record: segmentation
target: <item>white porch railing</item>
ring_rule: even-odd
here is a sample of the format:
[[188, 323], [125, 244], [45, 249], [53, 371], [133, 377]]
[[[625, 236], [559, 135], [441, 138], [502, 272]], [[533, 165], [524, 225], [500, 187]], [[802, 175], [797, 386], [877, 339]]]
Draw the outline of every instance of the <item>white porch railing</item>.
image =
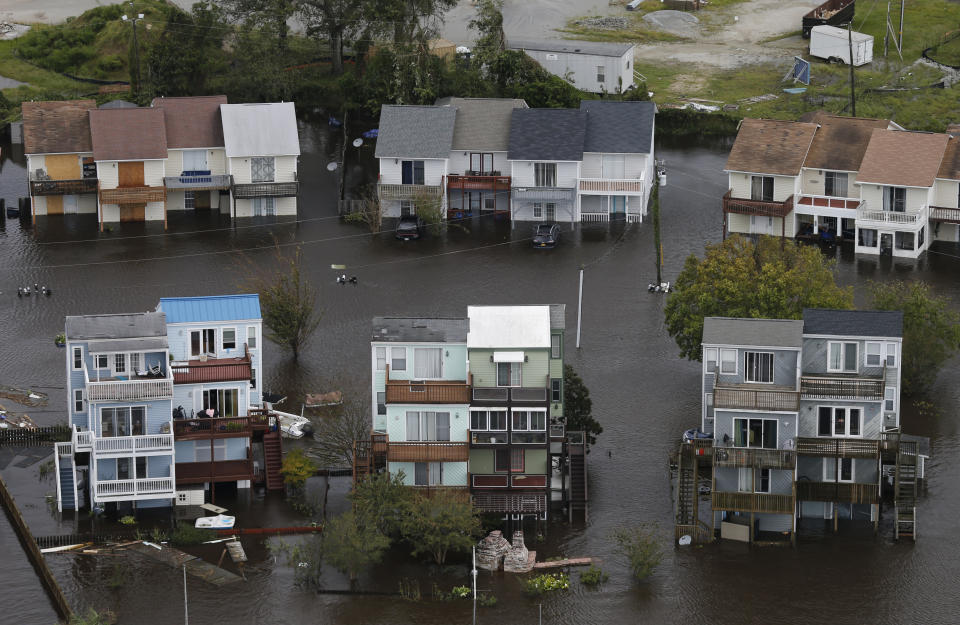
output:
[[100, 498], [133, 497], [141, 495], [174, 495], [174, 479], [169, 477], [162, 478], [152, 478], [100, 481], [96, 482], [95, 491], [95, 497]]
[[73, 436], [73, 443], [78, 451], [88, 451], [92, 449], [93, 441], [93, 432], [89, 431], [82, 431], [75, 429]]
[[113, 381], [91, 381], [87, 382], [88, 401], [94, 402], [101, 401], [132, 401], [162, 399], [172, 398], [173, 394], [173, 379], [165, 379]]
[[136, 480], [111, 480], [107, 481], [99, 481], [96, 483], [95, 492], [98, 497], [103, 496], [122, 496], [135, 494], [136, 484]]
[[173, 434], [155, 434], [135, 436], [95, 438], [94, 443], [95, 451], [100, 454], [141, 452], [152, 451], [167, 451], [173, 449]]
[[857, 209], [857, 223], [866, 221], [877, 222], [887, 224], [895, 224], [915, 227], [926, 223], [927, 211], [927, 206], [922, 206], [917, 212], [900, 212], [877, 210], [872, 210], [863, 208]]
[[59, 442], [55, 444], [56, 453], [58, 457], [71, 456], [73, 453], [73, 446], [71, 442]]
[[643, 178], [623, 179], [589, 178], [581, 178], [579, 181], [579, 190], [583, 192], [614, 193], [643, 194], [644, 190], [644, 182]]
[[168, 477], [162, 478], [146, 478], [136, 480], [136, 488], [137, 494], [152, 494], [173, 492], [174, 488], [173, 479]]
[[609, 221], [610, 216], [608, 212], [581, 212], [581, 222], [604, 222]]

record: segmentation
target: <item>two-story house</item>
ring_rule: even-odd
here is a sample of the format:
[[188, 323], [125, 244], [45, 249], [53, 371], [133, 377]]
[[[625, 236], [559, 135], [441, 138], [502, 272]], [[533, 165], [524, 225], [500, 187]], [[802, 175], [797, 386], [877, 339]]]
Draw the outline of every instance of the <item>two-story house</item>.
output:
[[960, 242], [960, 127], [954, 127], [948, 130], [952, 138], [948, 142], [934, 186], [935, 190], [934, 206], [931, 207], [930, 218], [932, 233], [935, 239], [953, 242]]
[[608, 221], [622, 216], [629, 222], [642, 222], [647, 210], [655, 170], [653, 142], [656, 106], [653, 102], [621, 102], [606, 100], [582, 100], [579, 108], [587, 113], [582, 162], [577, 193], [578, 221]]
[[[231, 186], [231, 178], [226, 173], [226, 160], [222, 125], [220, 117], [220, 105], [228, 103], [226, 96], [200, 96], [194, 97], [155, 98], [150, 106], [164, 110], [167, 152], [164, 181], [167, 200], [167, 210], [221, 210], [221, 197], [228, 194]], [[228, 202], [224, 196], [223, 209], [228, 209]]]
[[175, 495], [174, 443], [171, 422], [171, 400], [173, 396], [173, 377], [168, 363], [169, 355], [164, 313], [153, 312], [132, 314], [69, 316], [65, 322], [67, 391], [69, 421], [74, 430], [71, 442], [56, 443], [58, 509], [78, 509], [82, 496], [90, 507], [112, 505], [147, 507], [170, 505]]
[[230, 200], [230, 217], [253, 217], [298, 214], [298, 163], [300, 148], [294, 102], [219, 105], [226, 159], [226, 175], [233, 176]]
[[90, 132], [99, 183], [98, 204], [98, 216], [101, 231], [104, 223], [132, 221], [162, 221], [166, 227], [166, 194], [164, 186], [165, 164], [167, 149], [164, 110], [157, 108], [135, 108], [98, 109], [89, 111]]
[[96, 108], [95, 100], [74, 100], [47, 102], [24, 102], [22, 106], [24, 150], [26, 154], [32, 218], [41, 215], [96, 213], [97, 178], [88, 123], [88, 111]]
[[177, 486], [204, 484], [206, 488], [215, 483], [234, 482], [237, 488], [248, 488], [254, 483], [266, 482], [268, 488], [278, 488], [280, 482], [278, 457], [280, 441], [276, 427], [271, 428], [268, 414], [261, 408], [262, 388], [262, 322], [258, 295], [254, 294], [171, 298], [161, 298], [157, 310], [166, 314], [174, 387], [173, 404]]
[[569, 82], [581, 90], [594, 93], [606, 93], [613, 94], [625, 92], [635, 85], [633, 63], [636, 44], [627, 43], [550, 40], [531, 41], [510, 39], [506, 44], [509, 49], [523, 51], [549, 72]]
[[444, 189], [451, 153], [457, 109], [449, 106], [418, 106], [384, 105], [381, 109], [378, 136], [375, 155], [379, 162], [378, 196], [383, 217], [398, 217], [416, 214], [416, 201], [439, 202], [441, 210], [445, 210], [446, 196]]
[[509, 146], [511, 114], [514, 109], [528, 107], [522, 99], [470, 98], [451, 98], [438, 99], [437, 105], [451, 107], [456, 110], [451, 151], [449, 155], [446, 191], [448, 218], [461, 219], [468, 216], [487, 215], [510, 215], [511, 165], [507, 159]]
[[512, 110], [508, 158], [511, 163], [512, 190], [511, 195], [511, 221], [577, 222], [577, 191], [584, 151], [584, 140], [588, 115], [586, 111], [573, 109], [527, 109]]
[[392, 474], [404, 473], [404, 483], [419, 489], [455, 489], [466, 495], [468, 479], [470, 412], [470, 384], [467, 369], [467, 319], [435, 318], [378, 317], [373, 320], [373, 331], [371, 339], [373, 430], [386, 436], [386, 469]]

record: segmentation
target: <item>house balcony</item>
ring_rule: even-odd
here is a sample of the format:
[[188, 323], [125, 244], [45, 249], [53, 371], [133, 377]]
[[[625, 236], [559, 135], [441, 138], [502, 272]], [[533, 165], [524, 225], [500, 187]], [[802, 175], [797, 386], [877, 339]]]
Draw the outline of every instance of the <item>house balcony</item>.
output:
[[760, 469], [778, 469], [793, 470], [796, 465], [796, 454], [793, 450], [778, 449], [742, 448], [714, 446], [713, 453], [713, 462], [716, 467], [750, 467]]
[[620, 179], [598, 178], [581, 178], [579, 181], [579, 192], [582, 194], [598, 194], [641, 195], [644, 193], [645, 181], [641, 178]]
[[413, 200], [420, 196], [441, 197], [444, 188], [440, 185], [410, 184], [393, 184], [379, 183], [377, 187], [380, 200]]
[[576, 189], [572, 187], [534, 187], [513, 187], [512, 192], [512, 196], [514, 200], [527, 201], [550, 201], [571, 202], [575, 201], [576, 195]]
[[162, 186], [138, 186], [134, 187], [124, 187], [109, 189], [99, 189], [99, 200], [101, 204], [129, 205], [134, 204], [143, 204], [151, 202], [163, 202], [166, 197], [166, 189]]
[[473, 499], [473, 506], [476, 511], [483, 513], [537, 514], [543, 514], [547, 509], [547, 494], [542, 492], [515, 492], [479, 491], [475, 490], [472, 495]]
[[266, 431], [269, 424], [269, 414], [258, 414], [248, 416], [209, 418], [199, 418], [177, 419], [173, 420], [173, 434], [176, 440], [191, 440], [217, 438], [251, 437], [254, 431]]
[[717, 511], [725, 511], [782, 514], [794, 514], [795, 504], [794, 497], [789, 494], [776, 494], [741, 492], [721, 492], [713, 491], [712, 496], [712, 510]]
[[251, 199], [263, 197], [297, 197], [299, 190], [299, 182], [296, 180], [289, 182], [266, 182], [233, 184], [233, 195], [235, 199]]
[[158, 400], [173, 398], [173, 379], [169, 377], [140, 376], [133, 375], [125, 379], [118, 377], [90, 379], [88, 370], [85, 366], [84, 371], [87, 398], [88, 402]]
[[876, 377], [868, 377], [856, 375], [846, 376], [842, 374], [818, 375], [802, 375], [800, 395], [804, 399], [858, 399], [870, 401], [880, 401], [884, 400], [885, 378], [885, 368], [884, 373]]
[[511, 187], [511, 176], [503, 176], [496, 172], [484, 173], [467, 171], [464, 175], [451, 174], [447, 176], [447, 187], [448, 191], [471, 191], [478, 190], [501, 191], [510, 191]]
[[164, 177], [164, 186], [168, 191], [175, 190], [203, 191], [210, 190], [228, 190], [232, 185], [232, 175], [226, 175], [212, 174], [208, 171], [185, 171], [179, 176], [170, 176]]
[[721, 384], [715, 383], [713, 391], [714, 409], [738, 409], [794, 412], [798, 411], [800, 394], [791, 387], [779, 386], [764, 384]]
[[471, 474], [471, 488], [489, 488], [493, 489], [500, 488], [546, 488], [547, 484], [547, 475], [531, 475], [498, 473], [500, 474]]
[[950, 223], [956, 223], [960, 224], [960, 208], [951, 208], [935, 207], [936, 206], [930, 208], [930, 213], [929, 217], [930, 221]]
[[470, 497], [469, 488], [466, 486], [434, 485], [436, 486], [409, 486], [417, 496], [429, 499], [439, 496], [446, 496], [460, 503], [469, 503]]
[[97, 456], [122, 455], [130, 455], [134, 453], [163, 452], [173, 452], [173, 435], [169, 433], [160, 434], [129, 436], [109, 436], [92, 438], [92, 448]]
[[30, 180], [30, 194], [33, 196], [43, 196], [66, 195], [94, 193], [98, 192], [98, 180], [94, 177], [87, 178], [60, 180]]
[[848, 198], [820, 195], [803, 194], [797, 197], [794, 208], [798, 213], [845, 218], [855, 218], [857, 210], [863, 206], [864, 202], [859, 198]]
[[874, 439], [818, 437], [797, 437], [795, 446], [797, 455], [809, 456], [872, 459], [879, 457], [882, 441]]
[[428, 403], [437, 404], [470, 404], [470, 387], [469, 380], [462, 381], [454, 380], [391, 380], [389, 366], [386, 371], [385, 390], [386, 396], [385, 403], [404, 404]]
[[458, 442], [439, 441], [435, 442], [389, 442], [387, 456], [387, 462], [467, 462], [469, 458], [469, 445], [465, 442]]
[[252, 376], [250, 355], [246, 352], [243, 357], [219, 359], [193, 360], [171, 363], [170, 367], [173, 374], [174, 384], [185, 384], [208, 383], [236, 381], [249, 381]]
[[871, 504], [879, 502], [879, 485], [873, 484], [842, 482], [825, 482], [797, 481], [796, 486], [796, 496], [799, 501], [811, 501]]
[[549, 395], [549, 389], [545, 387], [472, 387], [472, 402], [491, 404], [506, 403], [510, 401], [515, 404], [524, 404], [534, 407], [539, 407], [547, 404]]
[[210, 482], [221, 482], [245, 480], [253, 480], [253, 463], [251, 458], [236, 460], [220, 460], [209, 462], [176, 462], [175, 467], [176, 481], [177, 485], [195, 484]]
[[175, 497], [174, 479], [170, 477], [152, 478], [117, 480], [96, 481], [94, 488], [94, 501], [101, 502], [168, 498]]
[[774, 217], [785, 217], [793, 210], [794, 198], [792, 195], [782, 202], [757, 200], [742, 198], [737, 198], [732, 196], [732, 189], [722, 197], [722, 209], [724, 213], [732, 213], [757, 216]]
[[919, 210], [901, 212], [870, 209], [862, 207], [857, 210], [856, 218], [858, 227], [880, 226], [897, 227], [911, 229], [918, 229], [927, 223], [928, 207], [923, 205]]

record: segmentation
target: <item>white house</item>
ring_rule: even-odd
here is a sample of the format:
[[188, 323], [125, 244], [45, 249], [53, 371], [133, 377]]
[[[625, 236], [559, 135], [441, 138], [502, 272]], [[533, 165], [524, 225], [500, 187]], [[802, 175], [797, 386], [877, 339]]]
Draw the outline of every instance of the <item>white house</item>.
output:
[[233, 178], [230, 215], [234, 217], [296, 215], [298, 208], [298, 160], [300, 149], [294, 103], [290, 102], [253, 104], [219, 104], [227, 163], [225, 172]]
[[634, 69], [633, 64], [635, 45], [628, 43], [611, 43], [580, 41], [544, 41], [510, 40], [506, 46], [510, 49], [523, 51], [551, 73], [567, 80], [581, 90], [596, 93], [622, 93], [634, 86]]

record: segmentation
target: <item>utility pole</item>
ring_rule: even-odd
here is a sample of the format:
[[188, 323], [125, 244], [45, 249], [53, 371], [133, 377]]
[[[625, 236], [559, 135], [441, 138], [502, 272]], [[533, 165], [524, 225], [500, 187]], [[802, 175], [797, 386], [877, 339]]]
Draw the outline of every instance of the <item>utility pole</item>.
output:
[[847, 23], [848, 29], [849, 64], [850, 70], [850, 89], [851, 111], [851, 116], [856, 118], [854, 76], [854, 59], [852, 41], [852, 18], [851, 21]]
[[582, 309], [582, 297], [584, 269], [582, 265], [579, 271], [579, 287], [578, 304], [577, 325], [576, 348], [579, 349], [580, 347], [581, 323]]
[[183, 568], [184, 600], [185, 618], [184, 625], [189, 625], [188, 605], [187, 600], [187, 593], [186, 572], [185, 563], [183, 566]]
[[[137, 37], [137, 21], [144, 19], [144, 13], [139, 13], [129, 18], [126, 14], [122, 15], [122, 21], [131, 21], [133, 28], [133, 44], [136, 68], [136, 94], [139, 98], [141, 87], [141, 78], [139, 52]], [[133, 2], [130, 2], [131, 8], [133, 8]]]

